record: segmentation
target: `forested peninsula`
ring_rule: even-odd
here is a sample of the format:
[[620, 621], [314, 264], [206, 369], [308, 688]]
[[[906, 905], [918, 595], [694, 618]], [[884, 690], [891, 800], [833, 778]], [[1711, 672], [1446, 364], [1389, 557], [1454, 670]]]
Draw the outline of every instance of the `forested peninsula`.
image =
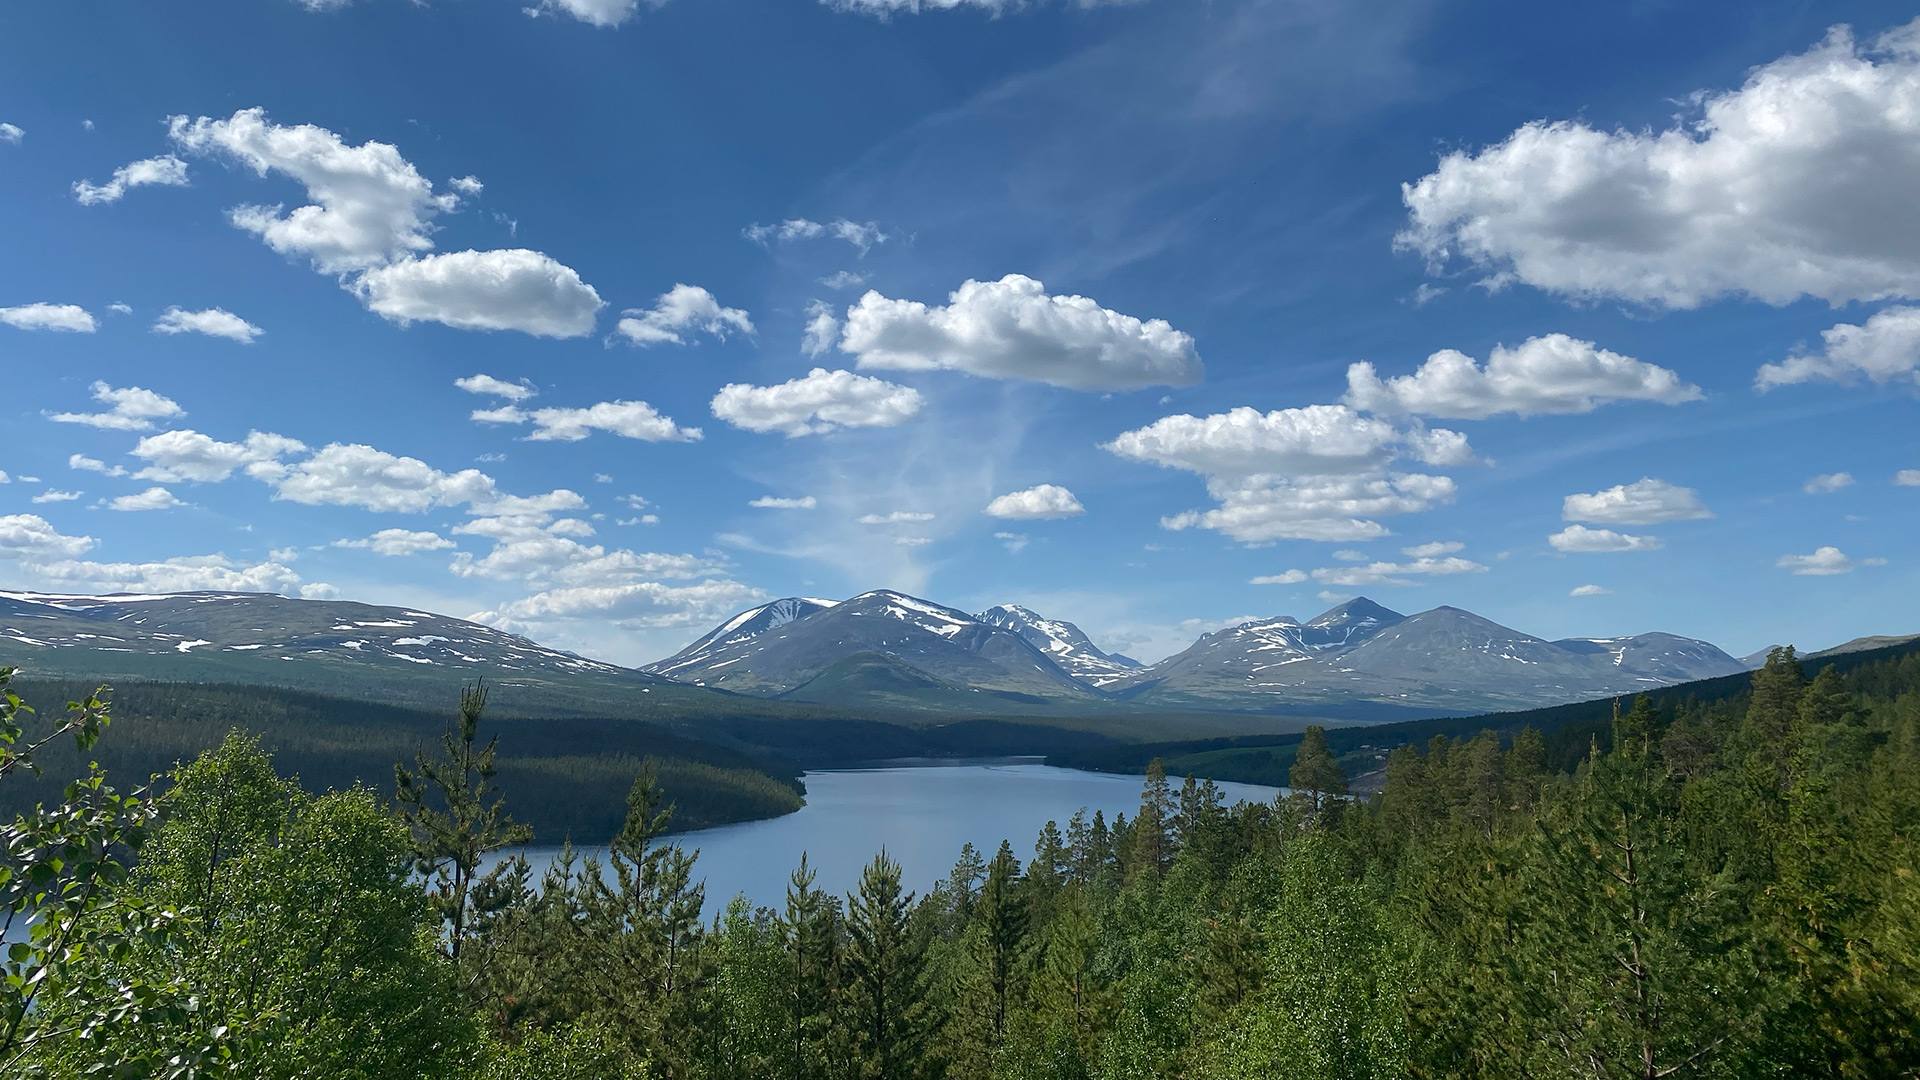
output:
[[[524, 861], [487, 859], [527, 839], [500, 787], [481, 693], [470, 693], [437, 750], [400, 763], [391, 800], [362, 785], [318, 793], [289, 778], [259, 738], [238, 732], [145, 790], [96, 768], [8, 826], [3, 879], [11, 948], [0, 998], [0, 1072], [35, 1076], [608, 1078], [1214, 1078], [1911, 1076], [1920, 1070], [1920, 654], [1810, 670], [1782, 649], [1728, 697], [1623, 700], [1565, 769], [1538, 728], [1434, 738], [1390, 751], [1377, 795], [1352, 796], [1324, 732], [1310, 731], [1293, 754], [1290, 797], [1226, 807], [1210, 782], [1174, 782], [1152, 764], [1134, 815], [1049, 822], [1033, 843], [959, 852], [950, 876], [920, 893], [881, 852], [848, 897], [823, 894], [803, 863], [776, 910], [703, 895], [694, 859], [667, 836], [673, 810], [651, 771], [631, 786], [626, 820], [605, 852], [564, 856], [538, 881]], [[18, 785], [52, 746], [75, 743], [83, 761], [132, 732], [103, 696], [79, 695], [62, 719], [27, 728], [26, 703], [10, 693], [0, 708], [0, 786]]]

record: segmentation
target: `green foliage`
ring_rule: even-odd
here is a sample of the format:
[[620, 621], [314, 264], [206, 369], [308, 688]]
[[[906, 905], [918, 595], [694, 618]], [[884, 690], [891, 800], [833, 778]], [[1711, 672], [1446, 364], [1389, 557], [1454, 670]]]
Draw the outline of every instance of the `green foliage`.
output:
[[[968, 845], [947, 878], [916, 898], [883, 852], [845, 899], [823, 894], [804, 858], [778, 913], [735, 900], [707, 914], [693, 856], [670, 841], [674, 808], [651, 768], [627, 791], [625, 817], [605, 854], [564, 853], [537, 884], [521, 862], [459, 885], [453, 872], [510, 834], [470, 699], [439, 763], [407, 780], [400, 818], [363, 788], [314, 797], [279, 775], [255, 743], [238, 736], [177, 773], [137, 873], [100, 874], [76, 952], [41, 949], [44, 989], [23, 1023], [48, 1034], [31, 1059], [53, 1075], [469, 1076], [492, 1080], [658, 1077], [691, 1080], [1082, 1080], [1243, 1078], [1920, 1076], [1920, 657], [1902, 654], [1812, 673], [1783, 651], [1735, 694], [1604, 702], [1575, 728], [1461, 727], [1391, 751], [1378, 796], [1339, 795], [1339, 731], [1301, 742], [1291, 759], [1302, 792], [1273, 804], [1224, 806], [1216, 787], [1191, 776], [1176, 789], [1155, 762], [1132, 818], [1082, 814], [1042, 828], [1026, 865], [1005, 842], [988, 859]], [[64, 813], [91, 814], [84, 784]]]
[[[172, 913], [125, 895], [130, 865], [149, 836], [157, 810], [144, 791], [125, 796], [116, 793], [96, 764], [85, 778], [68, 782], [54, 806], [39, 805], [0, 830], [0, 897], [6, 953], [0, 971], [0, 1070], [9, 1074], [39, 1071], [41, 1063], [64, 1054], [84, 1054], [104, 1073], [148, 1071], [156, 1075], [181, 1075], [178, 1069], [102, 1045], [116, 1028], [142, 1026], [179, 1016], [194, 1004], [178, 984], [126, 974], [108, 978], [94, 973], [100, 965], [124, 958], [133, 949], [164, 944], [173, 925]], [[0, 669], [0, 780], [41, 770], [35, 755], [69, 733], [79, 753], [91, 750], [111, 719], [104, 686], [67, 706], [66, 715], [48, 733], [23, 745], [22, 715], [33, 713], [12, 688], [14, 668]], [[192, 1047], [183, 1056], [188, 1062], [216, 1056], [221, 1049], [216, 1038]]]
[[1306, 728], [1289, 773], [1289, 785], [1297, 793], [1306, 795], [1312, 812], [1319, 812], [1323, 796], [1344, 794], [1347, 788], [1345, 774], [1328, 748], [1325, 729], [1316, 725]]
[[[63, 1046], [41, 1060], [54, 1075], [79, 1075], [104, 1062], [125, 1062], [128, 1075], [294, 1077], [402, 1078], [463, 1060], [476, 1033], [434, 944], [432, 918], [423, 890], [409, 879], [410, 850], [405, 828], [364, 789], [311, 797], [277, 775], [254, 741], [237, 734], [180, 771], [163, 803], [166, 816], [129, 888], [137, 904], [179, 912], [167, 935], [87, 958], [56, 983], [71, 991], [47, 1008], [49, 1022], [94, 1030], [91, 1041]], [[176, 988], [183, 1007], [148, 1014], [140, 1023], [102, 1023], [84, 991], [128, 982]]]
[[477, 750], [478, 726], [488, 698], [484, 681], [462, 691], [458, 720], [443, 736], [443, 758], [416, 755], [417, 772], [395, 765], [396, 802], [411, 837], [414, 870], [428, 882], [428, 901], [445, 927], [443, 951], [456, 967], [461, 965], [462, 951], [476, 923], [499, 915], [516, 897], [507, 884], [510, 875], [524, 875], [524, 870], [507, 860], [482, 873], [482, 861], [489, 853], [531, 841], [532, 829], [512, 822], [494, 785], [497, 735]]

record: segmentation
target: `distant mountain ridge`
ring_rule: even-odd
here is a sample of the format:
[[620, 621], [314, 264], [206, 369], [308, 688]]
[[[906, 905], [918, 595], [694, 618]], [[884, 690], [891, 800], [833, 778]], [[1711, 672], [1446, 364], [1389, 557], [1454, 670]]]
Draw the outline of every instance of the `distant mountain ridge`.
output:
[[838, 603], [790, 598], [742, 612], [680, 653], [645, 669], [653, 673], [746, 693], [834, 704], [913, 704], [943, 709], [982, 693], [1076, 708], [1106, 702], [1159, 709], [1258, 712], [1319, 710], [1354, 718], [1391, 715], [1390, 710], [1439, 710], [1525, 707], [1622, 693], [1743, 670], [1741, 663], [1710, 644], [1661, 632], [1618, 638], [1545, 641], [1449, 606], [1406, 617], [1363, 597], [1345, 602], [1303, 623], [1290, 615], [1255, 620], [1204, 635], [1187, 650], [1144, 668], [1102, 651], [1073, 623], [1046, 618], [1019, 605], [1004, 605], [973, 615], [886, 589]]
[[344, 601], [295, 600], [271, 594], [218, 592], [88, 595], [0, 592], [0, 640], [50, 649], [81, 647], [127, 654], [252, 653], [285, 661], [338, 659], [346, 661], [529, 671], [622, 673], [628, 669], [551, 648], [483, 624], [432, 613]]
[[[1029, 703], [1051, 700], [1097, 702], [1101, 697], [1035, 646], [1022, 633], [977, 619], [962, 611], [889, 590], [875, 590], [835, 604], [787, 598], [739, 614], [680, 653], [642, 669], [650, 673], [736, 692], [836, 704], [853, 704], [864, 698], [862, 678], [846, 679], [848, 672], [839, 672], [832, 685], [808, 686], [851, 655], [870, 653], [893, 657], [929, 681], [943, 699], [954, 693], [983, 692]], [[885, 677], [891, 698], [916, 677], [895, 668], [868, 667], [862, 677]], [[783, 607], [800, 615], [790, 619], [768, 617]]]
[[1303, 624], [1287, 616], [1251, 622], [1205, 635], [1192, 647], [1109, 687], [1129, 700], [1168, 707], [1217, 708], [1248, 699], [1344, 706], [1372, 702], [1445, 709], [1520, 707], [1617, 694], [1744, 670], [1740, 662], [1709, 644], [1664, 633], [1625, 638], [1548, 641], [1516, 631], [1466, 611], [1445, 606], [1405, 617], [1363, 597], [1348, 601]]
[[418, 610], [247, 593], [201, 593], [97, 596], [0, 591], [0, 663], [24, 663], [44, 673], [284, 685], [404, 701], [442, 699], [463, 681], [484, 673], [531, 712], [692, 717], [746, 712], [803, 716], [834, 708], [934, 714], [1122, 715], [1271, 714], [1363, 721], [1566, 703], [1743, 671], [1747, 665], [1705, 642], [1663, 633], [1547, 641], [1449, 606], [1405, 616], [1362, 596], [1303, 621], [1281, 614], [1204, 634], [1187, 649], [1146, 667], [1100, 649], [1075, 625], [1011, 603], [973, 614], [891, 590], [876, 590], [843, 601], [791, 596], [739, 612], [669, 658], [635, 670], [557, 650], [482, 624]]

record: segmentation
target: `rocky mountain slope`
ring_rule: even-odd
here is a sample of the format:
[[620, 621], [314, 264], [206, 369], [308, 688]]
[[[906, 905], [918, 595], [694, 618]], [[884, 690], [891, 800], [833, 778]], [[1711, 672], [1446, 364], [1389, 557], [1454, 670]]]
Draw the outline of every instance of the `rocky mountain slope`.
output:
[[1187, 650], [1107, 687], [1126, 700], [1167, 707], [1214, 708], [1317, 704], [1328, 707], [1386, 704], [1435, 709], [1492, 709], [1571, 701], [1743, 671], [1741, 663], [1709, 644], [1662, 633], [1617, 639], [1571, 639], [1554, 643], [1515, 631], [1458, 608], [1442, 607], [1407, 617], [1358, 597], [1303, 624], [1285, 615], [1208, 633]]
[[[870, 679], [890, 703], [921, 690], [944, 702], [956, 693], [995, 696], [1030, 704], [1042, 701], [1097, 702], [1100, 697], [1017, 632], [981, 621], [963, 612], [889, 590], [877, 590], [836, 604], [788, 599], [740, 614], [684, 650], [644, 670], [681, 681], [744, 693], [850, 705], [867, 697]], [[852, 670], [835, 666], [862, 653], [895, 658], [900, 664], [863, 663]], [[805, 613], [789, 619], [768, 616], [775, 609]]]
[[483, 675], [493, 684], [498, 707], [525, 715], [654, 716], [661, 712], [709, 712], [727, 707], [721, 696], [646, 673], [556, 650], [482, 624], [413, 609], [248, 593], [77, 595], [0, 591], [0, 665], [18, 665], [29, 677], [68, 677], [97, 681], [148, 679], [293, 687], [366, 700], [437, 707], [450, 707], [463, 683]]
[[1011, 631], [1018, 634], [1070, 675], [1098, 687], [1125, 677], [1142, 666], [1137, 660], [1101, 651], [1074, 623], [1047, 619], [1019, 605], [1000, 605], [974, 616], [979, 622]]
[[791, 598], [739, 614], [677, 655], [647, 668], [657, 674], [739, 692], [824, 703], [955, 709], [988, 695], [1060, 706], [1303, 713], [1353, 719], [1400, 718], [1408, 714], [1523, 707], [1611, 695], [1744, 670], [1741, 663], [1705, 642], [1659, 633], [1608, 639], [1543, 640], [1449, 606], [1406, 617], [1363, 597], [1348, 601], [1303, 623], [1288, 615], [1250, 622], [1202, 636], [1191, 648], [1145, 668], [1099, 650], [1076, 626], [1010, 604], [972, 615], [884, 589], [839, 604]]

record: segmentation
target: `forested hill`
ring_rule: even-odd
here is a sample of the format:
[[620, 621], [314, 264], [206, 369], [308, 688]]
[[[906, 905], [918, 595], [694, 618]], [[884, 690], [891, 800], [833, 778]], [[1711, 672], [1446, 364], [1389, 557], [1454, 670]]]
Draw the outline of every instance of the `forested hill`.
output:
[[[1633, 699], [1599, 699], [1536, 709], [1327, 729], [1325, 742], [1351, 776], [1379, 769], [1391, 748], [1407, 744], [1424, 745], [1435, 738], [1465, 739], [1490, 730], [1507, 742], [1527, 727], [1542, 733], [1551, 760], [1560, 768], [1571, 768], [1596, 739], [1605, 748], [1611, 736], [1611, 721], [1616, 706], [1629, 707]], [[1280, 734], [1149, 742], [1068, 750], [1047, 756], [1049, 765], [1098, 771], [1143, 774], [1152, 760], [1161, 759], [1170, 774], [1285, 786], [1301, 734]], [[1644, 694], [1655, 706], [1668, 710], [1737, 701], [1749, 692], [1753, 675], [1742, 673], [1652, 689]], [[1920, 638], [1907, 638], [1887, 647], [1820, 654], [1800, 659], [1810, 673], [1830, 666], [1843, 675], [1920, 654]]]
[[[116, 720], [112, 736], [83, 757], [64, 739], [41, 751], [42, 775], [21, 774], [0, 787], [0, 816], [8, 817], [56, 799], [67, 778], [84, 773], [87, 760], [97, 761], [123, 790], [218, 745], [232, 729], [257, 735], [282, 769], [313, 791], [344, 790], [358, 783], [392, 796], [395, 763], [412, 763], [417, 752], [436, 749], [453, 713], [453, 701], [436, 710], [337, 698], [293, 690], [253, 686], [130, 682], [115, 685], [108, 695]], [[797, 767], [775, 756], [753, 756], [640, 721], [575, 718], [504, 719], [488, 724], [499, 736], [499, 784], [519, 820], [532, 824], [541, 842], [599, 842], [614, 834], [625, 816], [627, 792], [644, 765], [653, 768], [676, 809], [675, 828], [686, 829], [776, 816], [797, 810], [803, 802]], [[15, 683], [19, 692], [51, 716], [60, 702], [83, 699], [97, 688], [93, 682], [39, 680]]]
[[[1113, 745], [1115, 740], [1099, 733], [994, 719], [969, 719], [920, 727], [831, 713], [794, 718], [755, 714], [695, 714], [670, 726], [624, 716], [528, 716], [498, 707], [489, 710], [489, 730], [499, 734], [499, 782], [517, 818], [533, 827], [540, 842], [602, 843], [616, 832], [627, 812], [626, 795], [644, 763], [652, 766], [675, 809], [676, 831], [784, 815], [802, 805], [801, 770], [887, 759], [1034, 755]], [[282, 767], [314, 791], [340, 790], [361, 782], [391, 797], [394, 765], [437, 746], [454, 709], [452, 697], [440, 708], [390, 704], [276, 687], [117, 680], [107, 695], [119, 720], [112, 738], [91, 752], [120, 786], [130, 787], [218, 745], [234, 728], [258, 735]], [[45, 778], [26, 775], [0, 788], [0, 816], [21, 812], [58, 794], [64, 777], [84, 770], [71, 744], [62, 741], [44, 751]], [[85, 698], [97, 683], [57, 679], [21, 679], [14, 684], [27, 699], [48, 705]]]

